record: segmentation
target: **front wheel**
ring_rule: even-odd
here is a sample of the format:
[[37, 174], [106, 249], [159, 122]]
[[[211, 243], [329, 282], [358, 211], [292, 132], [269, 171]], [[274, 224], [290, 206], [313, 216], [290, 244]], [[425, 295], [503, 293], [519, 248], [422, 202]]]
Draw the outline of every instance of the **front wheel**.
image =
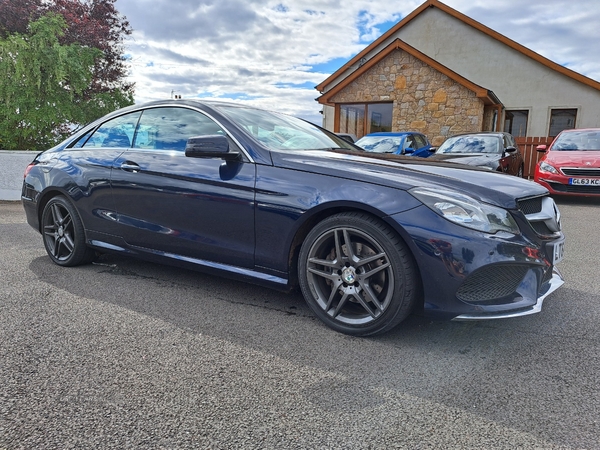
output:
[[366, 336], [389, 331], [407, 317], [415, 305], [417, 294], [417, 275], [414, 261], [403, 241], [388, 227], [375, 218], [361, 213], [341, 213], [323, 220], [309, 233], [301, 249], [299, 259], [299, 279], [302, 292], [308, 304], [318, 317], [329, 326], [337, 331], [356, 336]]
[[44, 245], [48, 254], [54, 263], [63, 266], [74, 266], [90, 262], [93, 258], [95, 254], [93, 250], [86, 246], [84, 228], [80, 218], [74, 206], [63, 196], [58, 196], [51, 199], [45, 206], [42, 215], [42, 230]]

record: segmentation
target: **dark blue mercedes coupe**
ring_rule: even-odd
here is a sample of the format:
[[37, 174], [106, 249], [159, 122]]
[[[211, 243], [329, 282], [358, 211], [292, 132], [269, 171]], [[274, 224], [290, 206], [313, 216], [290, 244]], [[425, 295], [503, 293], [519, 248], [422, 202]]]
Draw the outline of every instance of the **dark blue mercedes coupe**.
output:
[[87, 126], [57, 146], [38, 155], [26, 170], [21, 199], [30, 225], [40, 232], [50, 260], [61, 266], [74, 266], [90, 262], [101, 253], [115, 253], [191, 268], [287, 290], [299, 288], [313, 312], [332, 329], [352, 335], [363, 336], [389, 331], [416, 309], [432, 315], [458, 320], [507, 318], [539, 312], [545, 298], [564, 282], [555, 265], [562, 259], [564, 243], [559, 211], [545, 188], [533, 182], [477, 168], [426, 159], [368, 153], [332, 133], [300, 119], [245, 106], [223, 103], [174, 100], [131, 106], [108, 115]]

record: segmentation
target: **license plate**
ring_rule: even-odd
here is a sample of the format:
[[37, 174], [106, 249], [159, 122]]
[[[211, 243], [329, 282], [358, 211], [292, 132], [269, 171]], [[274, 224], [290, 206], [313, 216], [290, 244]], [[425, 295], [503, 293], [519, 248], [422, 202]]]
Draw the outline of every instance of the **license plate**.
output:
[[570, 178], [569, 180], [569, 184], [574, 185], [584, 185], [599, 186], [600, 188], [600, 178]]
[[549, 248], [552, 253], [552, 259], [553, 265], [557, 264], [558, 263], [563, 259], [564, 255], [564, 239], [561, 241], [559, 241], [551, 244]]

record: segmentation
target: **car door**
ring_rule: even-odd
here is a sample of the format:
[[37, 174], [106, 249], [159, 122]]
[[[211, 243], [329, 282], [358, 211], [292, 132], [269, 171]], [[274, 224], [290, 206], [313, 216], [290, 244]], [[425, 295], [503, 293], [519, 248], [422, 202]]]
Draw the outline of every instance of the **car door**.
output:
[[247, 160], [227, 161], [217, 157], [211, 158], [185, 157], [186, 140], [193, 136], [220, 134], [226, 135], [225, 130], [209, 117], [198, 111], [181, 107], [162, 107], [144, 110], [138, 123], [132, 148], [116, 159], [112, 173], [111, 183], [121, 235], [128, 244], [141, 250], [181, 259], [191, 258], [251, 268], [254, 264], [254, 209], [255, 165]]
[[74, 142], [70, 148], [65, 151], [65, 162], [70, 163], [67, 172], [76, 185], [67, 188], [71, 198], [75, 201], [89, 238], [94, 238], [90, 233], [94, 231], [104, 233], [113, 234], [117, 232], [116, 224], [111, 218], [116, 209], [110, 186], [111, 171], [115, 160], [130, 147], [136, 126], [141, 113], [138, 111], [129, 113], [113, 118], [90, 130]]

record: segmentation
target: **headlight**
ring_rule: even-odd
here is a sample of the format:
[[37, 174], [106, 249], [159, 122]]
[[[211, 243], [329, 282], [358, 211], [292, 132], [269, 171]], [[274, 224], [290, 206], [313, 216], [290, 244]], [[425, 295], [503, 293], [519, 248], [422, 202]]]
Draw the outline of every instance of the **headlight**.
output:
[[548, 172], [555, 174], [559, 174], [559, 173], [554, 167], [549, 164], [545, 162], [541, 162], [539, 166], [539, 168], [541, 171]]
[[505, 209], [482, 203], [466, 195], [454, 191], [438, 190], [433, 190], [419, 187], [409, 190], [411, 194], [435, 212], [450, 221], [466, 227], [492, 234], [502, 230], [513, 234], [519, 234], [520, 230], [509, 212]]

